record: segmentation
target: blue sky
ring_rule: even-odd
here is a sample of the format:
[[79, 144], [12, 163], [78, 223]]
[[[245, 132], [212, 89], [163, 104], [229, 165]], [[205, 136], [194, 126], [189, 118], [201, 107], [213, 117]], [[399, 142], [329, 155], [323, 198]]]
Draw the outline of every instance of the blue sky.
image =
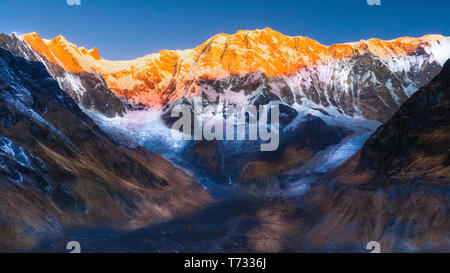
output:
[[390, 39], [402, 36], [421, 36], [425, 34], [437, 34], [450, 35], [450, 0], [381, 0], [381, 6], [369, 6], [365, 0], [343, 0], [339, 1], [313, 0], [278, 1], [264, 0], [196, 0], [176, 1], [162, 0], [158, 1], [146, 0], [81, 0], [81, 6], [69, 6], [65, 0], [0, 0], [0, 32], [10, 33], [14, 31], [19, 33], [36, 32], [44, 38], [51, 38], [60, 34], [76, 44], [87, 48], [98, 47], [102, 57], [113, 60], [134, 58], [163, 49], [183, 49], [195, 47], [217, 33], [233, 33], [241, 29], [253, 29], [270, 27], [287, 35], [296, 36], [307, 36], [326, 45], [375, 37], [385, 39]]

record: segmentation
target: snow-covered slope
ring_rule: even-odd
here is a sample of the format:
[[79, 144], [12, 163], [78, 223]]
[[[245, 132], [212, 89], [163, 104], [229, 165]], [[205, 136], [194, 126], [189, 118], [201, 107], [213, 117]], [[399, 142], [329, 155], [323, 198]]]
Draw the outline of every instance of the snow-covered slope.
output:
[[58, 83], [61, 88], [83, 109], [93, 109], [109, 117], [113, 117], [117, 115], [121, 116], [126, 111], [123, 102], [113, 93], [108, 89], [107, 85], [100, 74], [94, 71], [89, 71], [77, 73], [64, 69], [63, 67], [34, 50], [22, 37], [14, 33], [10, 35], [0, 34], [0, 47], [11, 52], [16, 56], [24, 58], [29, 61], [42, 63], [46, 68], [48, 72]]

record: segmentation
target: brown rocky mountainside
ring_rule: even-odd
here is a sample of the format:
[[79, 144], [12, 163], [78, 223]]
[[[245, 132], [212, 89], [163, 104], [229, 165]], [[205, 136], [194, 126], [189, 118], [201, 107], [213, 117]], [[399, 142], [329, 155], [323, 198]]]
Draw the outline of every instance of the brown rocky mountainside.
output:
[[360, 159], [357, 168], [358, 172], [370, 170], [378, 174], [374, 177], [387, 184], [407, 182], [413, 180], [421, 183], [446, 184], [450, 182], [450, 64], [448, 60], [446, 65], [441, 73], [406, 102], [392, 119], [373, 134], [361, 151]]
[[255, 193], [262, 194], [281, 190], [278, 188], [282, 185], [283, 179], [279, 179], [278, 176], [292, 169], [301, 167], [319, 153], [329, 147], [337, 144], [353, 132], [349, 129], [342, 127], [327, 125], [321, 118], [311, 115], [307, 115], [296, 127], [291, 135], [276, 151], [263, 153], [258, 154], [246, 162], [240, 171], [236, 182]]
[[315, 185], [305, 198], [305, 203], [319, 216], [310, 230], [299, 239], [300, 243], [316, 249], [331, 251], [338, 249], [363, 249], [367, 242], [375, 240], [381, 243], [382, 251], [438, 251], [446, 252], [450, 247], [450, 171], [450, 61], [447, 61], [441, 73], [410, 98], [393, 117], [378, 129], [367, 141], [359, 153], [335, 170], [326, 180]]
[[7, 51], [0, 48], [0, 197], [0, 251], [26, 251], [37, 247], [42, 239], [47, 238], [57, 239], [65, 229], [104, 226], [116, 230], [131, 230], [164, 221], [180, 215], [190, 213], [202, 207], [210, 201], [210, 197], [196, 181], [164, 159], [143, 148], [132, 149], [119, 145], [103, 132], [98, 127], [57, 84], [48, 73], [43, 64], [14, 56]]

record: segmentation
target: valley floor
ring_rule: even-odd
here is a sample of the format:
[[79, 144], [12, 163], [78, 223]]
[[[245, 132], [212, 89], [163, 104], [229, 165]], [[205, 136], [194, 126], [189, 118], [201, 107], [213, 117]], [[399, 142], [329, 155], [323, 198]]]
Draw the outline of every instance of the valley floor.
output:
[[83, 230], [72, 230], [65, 233], [63, 238], [48, 242], [34, 251], [41, 252], [66, 252], [66, 241], [79, 241], [83, 252], [148, 252], [156, 253], [191, 252], [196, 253], [213, 252], [265, 252], [292, 251], [287, 244], [290, 236], [294, 236], [301, 227], [303, 223], [297, 219], [298, 213], [295, 200], [272, 198], [274, 199], [255, 199], [219, 201], [197, 214], [177, 219], [157, 225], [127, 233], [121, 233], [107, 229]]

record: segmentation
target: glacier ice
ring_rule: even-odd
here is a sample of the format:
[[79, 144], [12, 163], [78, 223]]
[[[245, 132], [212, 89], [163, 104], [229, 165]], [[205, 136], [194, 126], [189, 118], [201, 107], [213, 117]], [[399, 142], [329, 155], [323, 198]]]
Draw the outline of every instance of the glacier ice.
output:
[[[111, 118], [104, 115], [94, 110], [83, 109], [100, 127], [103, 130], [108, 133], [118, 142], [124, 145], [131, 147], [143, 146], [154, 152], [170, 159], [175, 158], [177, 154], [181, 152], [188, 141], [182, 140], [182, 132], [172, 130], [165, 125], [161, 118], [161, 110], [155, 109], [151, 109], [139, 111], [129, 111], [122, 117], [118, 116]], [[176, 140], [171, 136], [177, 135]]]

